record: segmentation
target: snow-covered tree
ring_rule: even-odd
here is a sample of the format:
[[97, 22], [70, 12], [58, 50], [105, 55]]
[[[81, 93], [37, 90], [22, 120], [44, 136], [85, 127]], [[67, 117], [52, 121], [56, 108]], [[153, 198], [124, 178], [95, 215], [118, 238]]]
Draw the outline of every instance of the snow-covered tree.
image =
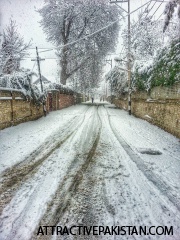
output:
[[171, 19], [173, 18], [173, 14], [174, 14], [176, 8], [178, 8], [178, 16], [180, 20], [180, 0], [168, 0], [170, 1], [166, 4], [164, 12], [165, 13], [165, 17], [164, 32], [165, 32], [169, 24]]
[[2, 69], [2, 73], [6, 74], [10, 74], [14, 72], [14, 71], [18, 71], [20, 66], [20, 61], [26, 54], [27, 56], [27, 49], [30, 45], [30, 43], [26, 44], [23, 39], [19, 34], [17, 30], [17, 27], [15, 21], [11, 20], [10, 19], [10, 24], [8, 25], [6, 29], [3, 33], [2, 46], [1, 45], [0, 56], [1, 59], [0, 64]]
[[121, 64], [118, 64], [111, 70], [106, 74], [105, 79], [109, 82], [109, 86], [112, 93], [113, 91], [113, 94], [118, 95], [124, 92], [127, 92], [128, 88], [127, 73], [120, 65]]
[[0, 77], [0, 87], [11, 89], [17, 89], [23, 92], [24, 96], [28, 97], [26, 98], [30, 98], [37, 104], [38, 104], [42, 103], [44, 98], [46, 94], [46, 92], [43, 93], [45, 94], [42, 94], [39, 88], [34, 84], [32, 84], [32, 77], [33, 75], [37, 76], [37, 74], [36, 73], [31, 71], [28, 69], [21, 69], [21, 71], [10, 73], [12, 74], [4, 74], [1, 76]]
[[[133, 89], [144, 90], [148, 91], [152, 88], [156, 86], [166, 86], [173, 85], [177, 81], [179, 81], [179, 71], [180, 61], [179, 56], [180, 28], [180, 24], [179, 20], [171, 23], [168, 27], [164, 33], [163, 30], [164, 23], [160, 20], [152, 20], [152, 16], [147, 16], [143, 17], [143, 13], [139, 18], [137, 22], [132, 22], [131, 27], [131, 54], [134, 60], [134, 65], [132, 69], [132, 74], [131, 85]], [[127, 31], [124, 31], [124, 44], [126, 49], [128, 49]]]
[[161, 49], [154, 58], [151, 64], [145, 65], [140, 66], [140, 65], [135, 66], [135, 70], [133, 73], [133, 85], [139, 90], [147, 90], [147, 91], [156, 86], [169, 86], [174, 84], [175, 83], [180, 81], [180, 39], [177, 39], [173, 41], [168, 45]]
[[178, 20], [177, 18], [177, 21], [174, 21], [169, 24], [165, 32], [164, 33], [164, 38], [165, 36], [166, 41], [170, 42], [175, 40], [176, 39], [180, 38], [180, 19]]
[[[118, 37], [119, 25], [117, 22], [108, 28], [90, 37], [85, 38], [90, 34], [100, 29], [117, 20], [119, 16], [119, 9], [115, 6], [110, 5], [108, 0], [46, 0], [46, 5], [38, 11], [42, 17], [41, 24], [48, 40], [55, 44], [57, 47], [61, 47], [57, 54], [60, 58], [61, 75], [60, 80], [62, 84], [66, 84], [67, 79], [73, 76], [74, 73], [78, 73], [80, 78], [81, 72], [79, 70], [86, 67], [86, 71], [92, 67], [92, 55], [95, 55], [99, 59], [98, 61], [102, 60], [106, 54], [114, 49]], [[74, 44], [67, 45], [73, 42]]]
[[91, 90], [97, 88], [99, 83], [100, 77], [102, 74], [102, 63], [98, 56], [99, 55], [94, 54], [93, 56], [92, 54], [88, 62], [88, 65], [85, 65], [79, 69], [76, 73], [77, 81], [81, 87], [80, 87], [82, 92], [87, 93], [91, 92]]
[[[146, 61], [151, 59], [159, 48], [159, 47], [163, 45], [163, 35], [162, 26], [163, 26], [161, 21], [154, 21], [151, 16], [146, 16], [144, 17], [140, 14], [138, 17], [138, 21], [133, 21], [131, 24], [131, 52], [134, 58], [134, 60], [137, 60]], [[123, 42], [126, 47], [127, 50], [128, 48], [128, 42], [127, 35], [128, 33], [126, 29], [124, 32]]]

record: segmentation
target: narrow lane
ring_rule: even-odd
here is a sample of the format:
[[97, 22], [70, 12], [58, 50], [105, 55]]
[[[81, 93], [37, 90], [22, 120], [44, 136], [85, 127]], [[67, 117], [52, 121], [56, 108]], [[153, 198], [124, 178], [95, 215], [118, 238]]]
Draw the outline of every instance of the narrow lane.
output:
[[[78, 168], [78, 166], [82, 164], [83, 159], [83, 155], [88, 153], [94, 141], [98, 126], [95, 111], [96, 113], [96, 108], [90, 108], [85, 114], [84, 119], [80, 121], [80, 124], [78, 124], [78, 128], [72, 134], [63, 144], [49, 155], [42, 163], [39, 169], [32, 177], [27, 179], [27, 181], [23, 182], [20, 188], [12, 199], [9, 205], [4, 208], [1, 218], [2, 223], [3, 221], [2, 229], [1, 233], [4, 239], [29, 239], [36, 226], [41, 218], [42, 214], [46, 211], [48, 202], [51, 202], [52, 198], [56, 192], [58, 186], [66, 177], [69, 171], [71, 171], [71, 174], [75, 174]], [[81, 139], [84, 135], [88, 136], [88, 140], [83, 143], [86, 147], [83, 147], [82, 143]], [[87, 128], [87, 120], [91, 124]], [[68, 185], [71, 180], [70, 178], [67, 184]], [[86, 150], [87, 148], [87, 152], [83, 152]], [[68, 187], [66, 191], [68, 192]], [[72, 179], [73, 182], [73, 176]]]
[[[20, 179], [19, 184], [14, 184], [14, 193], [9, 201], [3, 209], [1, 220], [0, 233], [4, 240], [19, 239], [17, 240], [40, 239], [144, 239], [152, 239], [152, 236], [91, 236], [74, 236], [70, 235], [62, 236], [45, 236], [37, 235], [38, 226], [66, 226], [69, 228], [74, 225], [95, 226], [174, 226], [174, 236], [153, 236], [153, 240], [179, 240], [180, 232], [180, 210], [179, 199], [180, 199], [178, 183], [179, 173], [177, 169], [174, 179], [168, 183], [165, 171], [161, 176], [158, 171], [148, 168], [147, 158], [150, 161], [162, 161], [162, 155], [164, 154], [164, 165], [169, 164], [168, 156], [180, 168], [180, 164], [177, 159], [177, 149], [178, 140], [167, 133], [164, 133], [165, 137], [171, 139], [174, 143], [171, 142], [171, 149], [166, 155], [158, 145], [158, 149], [163, 153], [157, 156], [147, 156], [138, 152], [141, 141], [144, 150], [146, 136], [148, 139], [153, 136], [152, 130], [156, 131], [155, 135], [163, 134], [161, 130], [139, 119], [135, 119], [133, 116], [128, 117], [126, 112], [116, 109], [110, 108], [112, 105], [102, 106], [95, 105], [87, 108], [83, 115], [79, 117], [69, 125], [65, 126], [60, 132], [56, 134], [54, 139], [58, 137], [54, 143], [55, 148], [50, 148], [46, 145], [48, 154], [40, 158], [37, 154], [37, 158], [43, 159], [34, 170], [28, 172]], [[149, 128], [152, 136], [137, 134], [137, 141], [133, 146], [132, 139], [129, 135], [132, 131], [131, 127], [136, 122], [142, 124], [142, 132]], [[162, 148], [166, 145], [166, 141], [162, 139]], [[23, 163], [25, 166], [29, 164], [25, 161]], [[137, 126], [136, 133], [140, 131]], [[156, 144], [155, 139], [151, 144]], [[151, 143], [147, 143], [149, 149]], [[128, 120], [126, 124], [124, 119]], [[118, 129], [118, 124], [121, 125]]]
[[[80, 114], [75, 115], [74, 117], [67, 120], [66, 123], [56, 128], [56, 131], [52, 133], [46, 138], [42, 142], [38, 147], [33, 150], [30, 154], [25, 156], [21, 161], [9, 166], [9, 168], [6, 167], [1, 173], [0, 184], [1, 185], [0, 192], [0, 214], [6, 204], [10, 201], [16, 190], [22, 183], [24, 181], [33, 176], [44, 161], [57, 149], [74, 133], [83, 122], [85, 117], [86, 112], [88, 111], [89, 107], [81, 109]], [[4, 155], [1, 157], [5, 159]]]
[[[117, 140], [117, 138], [112, 129], [109, 119], [108, 112], [105, 108], [100, 106], [98, 110], [102, 126], [99, 141], [95, 152], [89, 165], [85, 171], [83, 171], [83, 177], [79, 183], [69, 203], [69, 205], [59, 219], [57, 226], [65, 226], [72, 227], [73, 225], [96, 226], [114, 226], [118, 225], [129, 226], [174, 226], [175, 230], [175, 236], [153, 236], [153, 239], [179, 239], [180, 233], [179, 224], [180, 214], [176, 204], [169, 201], [168, 197], [163, 195], [162, 194], [163, 189], [159, 189], [147, 177], [137, 166], [132, 158], [135, 154], [132, 156], [122, 142]], [[73, 236], [55, 236], [51, 239], [122, 239], [120, 236], [79, 236], [77, 231], [77, 236], [71, 237]], [[136, 236], [123, 236], [124, 239], [152, 239], [152, 236], [144, 236], [140, 238]], [[44, 239], [43, 237], [39, 237], [39, 239]]]

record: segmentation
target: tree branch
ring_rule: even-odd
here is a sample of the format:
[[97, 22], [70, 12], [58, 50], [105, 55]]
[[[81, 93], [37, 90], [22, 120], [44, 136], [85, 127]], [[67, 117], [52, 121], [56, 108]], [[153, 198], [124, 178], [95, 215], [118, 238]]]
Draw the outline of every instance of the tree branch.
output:
[[90, 57], [88, 57], [84, 60], [83, 61], [83, 62], [77, 66], [77, 67], [72, 70], [71, 71], [71, 72], [67, 74], [68, 78], [72, 75], [79, 69], [83, 66]]

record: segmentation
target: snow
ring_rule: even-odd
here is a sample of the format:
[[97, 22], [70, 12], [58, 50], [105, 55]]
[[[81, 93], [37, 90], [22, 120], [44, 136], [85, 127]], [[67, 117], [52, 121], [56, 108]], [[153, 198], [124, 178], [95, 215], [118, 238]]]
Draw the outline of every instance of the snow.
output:
[[144, 117], [151, 119], [153, 118], [148, 115], [144, 115]]
[[[19, 239], [23, 239], [30, 238], [34, 227], [39, 221], [42, 216], [42, 214], [46, 211], [47, 207], [46, 205], [49, 200], [49, 196], [54, 194], [59, 184], [64, 178], [73, 159], [76, 154], [75, 147], [76, 149], [75, 141], [78, 135], [71, 137], [68, 141], [68, 145], [71, 151], [67, 151], [67, 147], [64, 143], [61, 148], [61, 151], [57, 150], [42, 164], [38, 172], [28, 181], [24, 184], [16, 194], [11, 202], [8, 207], [4, 209], [3, 215], [10, 216], [13, 221], [18, 218], [13, 228], [17, 230], [16, 234]], [[5, 228], [6, 232], [5, 235], [7, 235], [11, 238], [13, 238], [13, 234], [11, 230], [11, 223], [7, 217], [4, 223]], [[24, 209], [26, 209], [25, 213], [21, 216], [18, 219], [19, 212]], [[87, 120], [91, 115], [93, 110], [90, 110], [86, 116]], [[79, 133], [82, 131], [83, 125], [80, 126]], [[12, 210], [13, 206], [17, 206], [13, 212]], [[17, 226], [21, 226], [19, 230]], [[81, 124], [81, 121], [78, 123]], [[22, 220], [26, 219], [26, 221]]]
[[[37, 149], [43, 144], [48, 141], [52, 141], [51, 136], [55, 134], [59, 130], [63, 129], [64, 126], [68, 124], [69, 121], [71, 121], [79, 114], [81, 115], [86, 108], [86, 106], [76, 107], [71, 107], [67, 109], [65, 109], [55, 112], [50, 113], [46, 118], [41, 118], [36, 121], [31, 121], [27, 123], [23, 123], [17, 126], [5, 129], [0, 132], [1, 145], [0, 146], [0, 159], [4, 161], [0, 161], [0, 174], [7, 169], [11, 167], [15, 164], [19, 163], [25, 159], [28, 155]], [[69, 110], [71, 112], [69, 115]]]
[[19, 97], [15, 97], [16, 100], [25, 100], [23, 98]]
[[[180, 212], [180, 162], [179, 158], [180, 152], [180, 143], [177, 138], [157, 127], [143, 120], [130, 116], [123, 110], [115, 109], [115, 106], [98, 100], [92, 106], [90, 101], [83, 104], [74, 106], [63, 110], [50, 113], [46, 118], [42, 118], [36, 121], [25, 123], [5, 129], [0, 132], [0, 150], [2, 184], [9, 180], [6, 174], [11, 173], [16, 169], [27, 167], [31, 162], [35, 163], [42, 159], [41, 163], [29, 172], [11, 188], [13, 194], [4, 206], [1, 217], [2, 224], [0, 230], [2, 239], [13, 239], [24, 240], [33, 238], [33, 234], [39, 225], [56, 225], [69, 226], [82, 224], [86, 226], [95, 225], [111, 226], [115, 225], [140, 226], [174, 226], [174, 236], [153, 236], [153, 240], [179, 240], [180, 230], [179, 226]], [[125, 236], [125, 239], [152, 239], [147, 236], [143, 237]], [[72, 239], [72, 236], [66, 236], [66, 239]], [[17, 178], [21, 177], [17, 171]], [[82, 235], [77, 239], [84, 239]], [[112, 239], [112, 236], [108, 237], [105, 239]], [[56, 240], [56, 235], [51, 238]]]
[[20, 89], [8, 88], [4, 87], [0, 87], [0, 90], [5, 91], [11, 91], [22, 92], [22, 93], [24, 92]]
[[11, 100], [13, 98], [11, 97], [0, 97], [0, 100]]
[[[180, 197], [178, 194], [179, 186], [176, 185], [180, 180], [180, 158], [179, 160], [180, 152], [180, 144], [177, 138], [172, 137], [170, 134], [166, 133], [162, 130], [157, 127], [147, 123], [147, 122], [136, 118], [132, 116], [130, 119], [129, 115], [128, 117], [126, 112], [120, 111], [119, 110], [118, 114], [121, 119], [121, 125], [116, 121], [116, 117], [112, 116], [112, 125], [119, 136], [121, 136], [128, 144], [132, 148], [134, 152], [136, 152], [143, 161], [147, 169], [150, 169], [152, 173], [159, 177], [158, 178], [162, 179], [166, 186], [170, 186], [174, 192], [177, 197], [177, 200], [180, 204]], [[152, 155], [144, 155], [142, 156], [139, 152], [142, 148], [147, 149], [153, 149], [158, 151], [163, 154], [152, 157]]]

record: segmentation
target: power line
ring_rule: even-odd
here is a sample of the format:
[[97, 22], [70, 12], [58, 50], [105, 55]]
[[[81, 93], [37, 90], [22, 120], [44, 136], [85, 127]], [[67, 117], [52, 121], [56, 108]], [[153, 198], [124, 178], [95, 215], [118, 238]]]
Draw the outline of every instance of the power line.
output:
[[[121, 18], [117, 20], [98, 30], [92, 33], [77, 40], [71, 42], [64, 45], [62, 45], [58, 47], [47, 50], [42, 51], [38, 52], [40, 53], [46, 52], [54, 50], [58, 50], [67, 46], [72, 45], [82, 40], [85, 40], [90, 37], [108, 28], [116, 23], [120, 20], [124, 18]], [[151, 0], [149, 1], [136, 9], [125, 16], [125, 17], [132, 14], [137, 11], [141, 8], [146, 5], [150, 2], [153, 0]]]
[[[51, 48], [39, 48], [42, 49], [47, 49], [43, 51], [41, 51], [38, 53], [48, 52], [53, 50], [62, 48], [69, 45], [75, 44], [75, 43], [85, 39], [98, 33], [109, 27], [119, 21], [119, 19], [115, 21], [109, 24], [109, 25], [102, 28], [94, 32], [93, 33], [86, 36], [82, 38], [75, 41], [69, 43], [65, 45], [59, 46], [61, 47]], [[148, 6], [147, 6], [148, 8], [151, 3], [153, 1], [151, 0], [146, 3], [142, 5], [133, 11], [129, 13], [132, 14], [137, 11], [143, 7], [148, 4]], [[55, 59], [59, 60], [59, 58], [45, 58], [48, 59]], [[122, 53], [123, 51], [124, 45], [121, 52]], [[28, 59], [28, 57], [27, 57], [23, 59]], [[34, 49], [32, 48], [27, 48], [30, 49]], [[129, 15], [127, 13], [127, 15], [125, 17]], [[122, 19], [124, 18], [120, 18], [120, 20]]]
[[115, 3], [115, 5], [119, 7], [120, 8], [122, 9], [120, 10], [126, 11], [124, 12], [128, 13], [125, 9], [120, 6], [115, 2], [111, 2], [110, 0], [111, 3]]
[[[149, 12], [146, 14], [145, 18], [146, 18], [155, 5], [156, 3], [156, 2], [160, 2], [160, 4], [155, 11], [151, 17], [152, 18], [158, 10], [162, 4], [163, 2], [164, 4], [164, 0], [160, 1], [155, 0], [156, 1], [155, 2], [151, 8]], [[132, 26], [134, 27], [138, 26], [137, 25], [141, 20], [143, 15], [146, 10], [142, 13], [142, 14], [138, 21], [135, 23], [136, 24]], [[156, 21], [160, 20], [158, 19], [164, 14], [162, 13]], [[151, 0], [150, 4], [152, 1], [155, 1], [153, 0]], [[151, 5], [149, 4], [147, 7], [148, 7]], [[140, 26], [139, 26], [137, 30], [138, 30]]]
[[[59, 58], [53, 57], [46, 57], [42, 59], [52, 59], [61, 60]], [[23, 57], [25, 58], [21, 59], [22, 60], [31, 59], [31, 57]]]
[[134, 27], [140, 22], [144, 14], [145, 13], [147, 13], [145, 12], [149, 10], [148, 9], [152, 1], [153, 0], [151, 0], [148, 5], [145, 9], [143, 13], [141, 15], [137, 22], [135, 23]]
[[[136, 22], [134, 26], [133, 24], [133, 27], [137, 26], [137, 25], [141, 20], [144, 14], [148, 9], [148, 8], [150, 5], [152, 1], [153, 0], [150, 0], [148, 3], [148, 5], [143, 12], [142, 14], [141, 12], [141, 15], [137, 22]], [[123, 46], [123, 47], [120, 54], [121, 55], [125, 49], [124, 50], [125, 46]], [[143, 7], [141, 4], [141, 9]]]
[[[135, 27], [141, 20], [144, 14], [148, 9], [148, 8], [150, 5], [152, 1], [153, 0], [151, 0], [148, 2], [148, 6], [146, 6], [145, 10], [142, 12], [140, 17], [133, 27]], [[120, 56], [123, 52], [125, 47], [124, 45], [121, 51]], [[141, 9], [143, 7], [141, 4]]]
[[151, 17], [153, 17], [160, 7], [164, 1], [165, 0], [163, 0], [158, 7], [154, 13]]
[[[38, 49], [50, 49], [50, 47], [38, 47]], [[37, 47], [29, 47], [26, 49], [35, 49]]]
[[[154, 7], [157, 2], [156, 0], [155, 2], [151, 8], [147, 13], [145, 17], [146, 19], [147, 17], [150, 12]], [[151, 1], [152, 3], [152, 0]]]
[[143, 7], [152, 1], [153, 0], [151, 0], [141, 6], [130, 13], [131, 14], [135, 12]]
[[[151, 17], [155, 16], [154, 15], [163, 3], [165, 3], [169, 1], [161, 0], [152, 0], [150, 1], [155, 1], [154, 5], [152, 7], [148, 13], [147, 12], [146, 18], [147, 16], [153, 8], [155, 4], [159, 2], [160, 4]], [[164, 14], [162, 13], [160, 17], [158, 19]]]
[[158, 18], [156, 21], [158, 21], [164, 13], [164, 11]]
[[36, 64], [36, 61], [35, 61], [33, 66], [31, 72], [33, 71]]

